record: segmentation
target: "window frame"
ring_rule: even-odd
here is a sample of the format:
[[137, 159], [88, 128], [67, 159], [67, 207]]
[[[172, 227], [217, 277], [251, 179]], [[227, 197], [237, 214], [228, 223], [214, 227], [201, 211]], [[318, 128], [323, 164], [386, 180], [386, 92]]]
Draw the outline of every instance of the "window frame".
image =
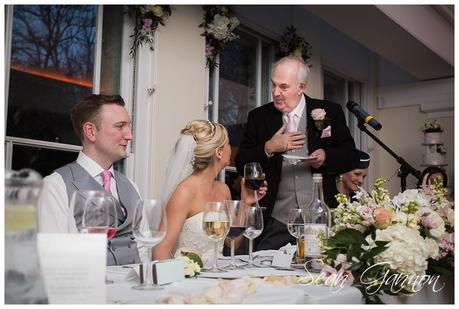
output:
[[[246, 26], [240, 25], [237, 30], [252, 37], [257, 40], [256, 55], [256, 63], [255, 86], [256, 90], [255, 95], [255, 107], [259, 107], [264, 103], [261, 102], [262, 92], [262, 60], [263, 43], [268, 43], [271, 47], [268, 57], [269, 61], [268, 73], [271, 69], [272, 61], [273, 57], [275, 40], [257, 33]], [[215, 122], [219, 122], [219, 72], [220, 68], [216, 67], [213, 72], [213, 74], [209, 79], [209, 90], [212, 86], [212, 94], [206, 108], [210, 110], [210, 115], [213, 116], [209, 118], [209, 110], [206, 114], [208, 120]], [[238, 173], [235, 166], [227, 166], [219, 173], [218, 178], [221, 181], [225, 181], [226, 171]], [[268, 88], [269, 100], [272, 100], [271, 87], [271, 83], [268, 83]], [[218, 54], [216, 61], [219, 65], [220, 57]]]
[[[121, 76], [119, 93], [123, 98], [126, 104], [126, 108], [131, 115], [134, 108], [134, 82], [133, 75], [135, 62], [129, 55], [131, 41], [129, 37], [133, 25], [127, 13], [127, 6], [123, 5], [123, 20], [121, 62], [120, 64]], [[17, 145], [72, 152], [79, 152], [83, 146], [76, 145], [9, 136], [3, 135], [4, 139], [5, 169], [11, 169], [13, 160], [13, 147]], [[11, 52], [13, 20], [14, 5], [7, 5], [5, 12], [6, 16], [5, 25], [5, 101], [4, 132], [6, 132], [8, 109], [9, 87], [9, 80], [11, 61]], [[96, 20], [95, 24], [96, 30], [96, 36], [94, 52], [94, 60], [93, 85], [92, 92], [96, 94], [100, 93], [101, 64], [102, 50], [103, 19], [104, 5], [96, 5]], [[133, 152], [134, 146], [134, 140], [133, 140], [126, 159], [123, 172], [130, 178], [134, 178], [135, 170], [135, 157]], [[133, 127], [135, 126], [135, 122], [133, 118]]]

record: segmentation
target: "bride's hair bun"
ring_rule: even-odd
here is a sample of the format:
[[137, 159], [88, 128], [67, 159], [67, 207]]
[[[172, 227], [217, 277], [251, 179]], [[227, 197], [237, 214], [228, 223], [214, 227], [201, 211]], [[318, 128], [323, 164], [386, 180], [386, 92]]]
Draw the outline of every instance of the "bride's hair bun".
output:
[[215, 150], [225, 144], [227, 137], [227, 132], [224, 126], [218, 123], [213, 123], [206, 120], [194, 120], [189, 122], [181, 132], [183, 134], [192, 135], [196, 143], [196, 147], [194, 151], [194, 161], [193, 168], [196, 170], [200, 170], [204, 169], [212, 163], [214, 156]]

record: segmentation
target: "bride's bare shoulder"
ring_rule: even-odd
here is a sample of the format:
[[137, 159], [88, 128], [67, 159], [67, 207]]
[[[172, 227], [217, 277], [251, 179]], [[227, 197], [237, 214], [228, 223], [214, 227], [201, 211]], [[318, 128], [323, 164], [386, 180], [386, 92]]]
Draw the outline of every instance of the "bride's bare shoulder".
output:
[[180, 183], [177, 187], [173, 195], [177, 194], [184, 195], [182, 196], [190, 197], [194, 195], [198, 186], [195, 178], [191, 176], [189, 176]]

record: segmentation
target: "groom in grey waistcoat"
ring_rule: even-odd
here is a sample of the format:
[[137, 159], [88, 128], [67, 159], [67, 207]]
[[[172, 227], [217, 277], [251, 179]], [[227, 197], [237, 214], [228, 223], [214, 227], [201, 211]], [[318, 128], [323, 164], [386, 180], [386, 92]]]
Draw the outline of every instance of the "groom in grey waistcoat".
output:
[[[70, 202], [72, 195], [75, 191], [92, 190], [104, 190], [120, 201], [117, 205], [118, 226], [115, 236], [107, 242], [107, 265], [116, 265], [131, 264], [140, 262], [137, 246], [132, 235], [133, 210], [140, 198], [136, 185], [124, 175], [113, 168], [113, 163], [127, 156], [127, 150], [128, 142], [132, 139], [131, 120], [125, 108], [125, 104], [120, 95], [109, 96], [105, 95], [91, 95], [86, 97], [74, 107], [71, 114], [72, 124], [77, 135], [80, 139], [83, 147], [78, 156], [77, 160], [58, 169], [50, 175], [44, 178], [44, 183], [38, 204], [38, 231], [48, 233], [65, 233], [69, 232]], [[74, 216], [77, 229], [81, 228], [82, 216], [82, 210], [75, 209]]]
[[[335, 177], [353, 165], [357, 157], [354, 141], [346, 124], [344, 113], [338, 104], [327, 101], [310, 98], [304, 92], [308, 80], [309, 68], [302, 59], [290, 56], [281, 59], [272, 66], [271, 80], [273, 101], [249, 112], [245, 133], [236, 158], [236, 166], [239, 173], [243, 176], [244, 164], [250, 162], [259, 162], [266, 176], [268, 191], [264, 199], [259, 202], [264, 208], [264, 230], [256, 240], [256, 250], [278, 249], [288, 243], [295, 243], [295, 238], [287, 231], [288, 211], [293, 208], [305, 208], [311, 199], [312, 173], [322, 173], [325, 188], [334, 184]], [[289, 160], [288, 156], [309, 157], [309, 159], [299, 160]]]

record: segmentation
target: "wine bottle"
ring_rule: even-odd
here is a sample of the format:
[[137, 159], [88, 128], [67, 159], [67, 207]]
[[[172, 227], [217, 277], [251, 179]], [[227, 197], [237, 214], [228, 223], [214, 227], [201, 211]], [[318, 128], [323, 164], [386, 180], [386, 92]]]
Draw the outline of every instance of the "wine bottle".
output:
[[319, 258], [321, 257], [321, 251], [319, 243], [318, 237], [322, 232], [327, 239], [328, 237], [328, 232], [331, 225], [331, 214], [329, 208], [324, 201], [322, 183], [322, 175], [314, 173], [313, 176], [313, 185], [312, 198], [305, 211], [305, 222], [304, 243], [304, 247], [306, 266], [309, 270], [318, 271], [322, 268]]

